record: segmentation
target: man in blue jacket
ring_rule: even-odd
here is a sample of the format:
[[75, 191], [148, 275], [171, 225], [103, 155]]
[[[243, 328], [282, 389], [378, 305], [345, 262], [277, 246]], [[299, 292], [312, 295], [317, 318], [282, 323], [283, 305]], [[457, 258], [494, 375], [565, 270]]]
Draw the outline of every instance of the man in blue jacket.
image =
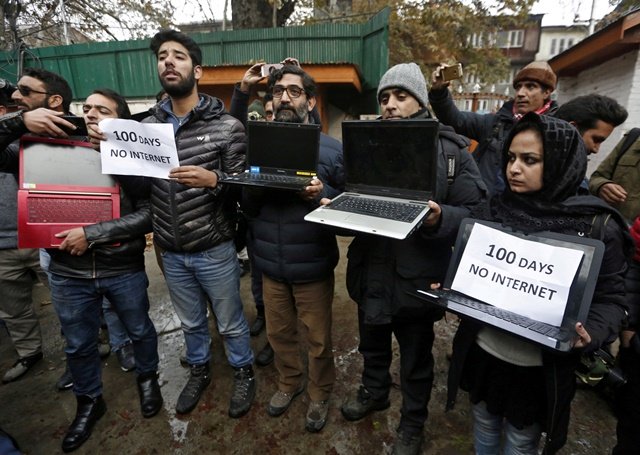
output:
[[[269, 401], [268, 414], [277, 417], [286, 411], [294, 398], [304, 390], [303, 363], [299, 354], [301, 344], [308, 346], [308, 393], [310, 398], [305, 427], [310, 432], [319, 432], [326, 423], [329, 400], [335, 379], [331, 337], [332, 305], [334, 290], [334, 271], [339, 255], [335, 236], [329, 229], [304, 221], [304, 216], [318, 206], [321, 197], [335, 197], [343, 190], [344, 178], [341, 143], [322, 133], [317, 176], [301, 193], [279, 190], [248, 192], [246, 208], [253, 235], [255, 262], [263, 273], [263, 291], [268, 339], [275, 353], [275, 365], [279, 375], [278, 389]], [[298, 66], [287, 64], [270, 76], [269, 89], [273, 97], [275, 121], [295, 123], [310, 123], [310, 114], [315, 105], [317, 88], [313, 79]], [[307, 329], [307, 340], [301, 340], [297, 330], [299, 320]]]

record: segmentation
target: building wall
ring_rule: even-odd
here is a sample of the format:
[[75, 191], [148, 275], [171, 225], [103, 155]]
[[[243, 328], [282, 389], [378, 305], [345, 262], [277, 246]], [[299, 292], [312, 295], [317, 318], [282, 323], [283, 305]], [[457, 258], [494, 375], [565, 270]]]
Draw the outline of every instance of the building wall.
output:
[[610, 137], [603, 143], [598, 154], [590, 156], [587, 174], [590, 175], [604, 158], [609, 154], [627, 131], [634, 127], [640, 126], [640, 55], [637, 49], [621, 56], [579, 73], [576, 77], [561, 77], [557, 89], [559, 105], [577, 96], [595, 93], [611, 97], [627, 108], [629, 115], [627, 121], [614, 130]]
[[[560, 40], [564, 39], [564, 46], [563, 51], [569, 48], [569, 40], [571, 40], [571, 45], [574, 45], [581, 41], [586, 37], [588, 32], [586, 27], [543, 27], [541, 31], [539, 49], [535, 57], [535, 61], [546, 61], [560, 53]], [[556, 42], [555, 49], [552, 49], [552, 42], [555, 38]]]

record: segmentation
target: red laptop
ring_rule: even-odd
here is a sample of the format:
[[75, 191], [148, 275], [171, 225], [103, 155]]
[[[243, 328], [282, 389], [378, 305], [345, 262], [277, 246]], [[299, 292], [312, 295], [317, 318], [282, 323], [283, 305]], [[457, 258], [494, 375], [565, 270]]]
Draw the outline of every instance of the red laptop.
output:
[[120, 217], [120, 208], [119, 185], [112, 176], [102, 174], [100, 154], [92, 148], [90, 143], [71, 140], [47, 138], [31, 136], [22, 136], [20, 147], [19, 189], [18, 194], [18, 247], [23, 248], [47, 248], [59, 246], [64, 239], [55, 237], [55, 234], [75, 227], [87, 225]]

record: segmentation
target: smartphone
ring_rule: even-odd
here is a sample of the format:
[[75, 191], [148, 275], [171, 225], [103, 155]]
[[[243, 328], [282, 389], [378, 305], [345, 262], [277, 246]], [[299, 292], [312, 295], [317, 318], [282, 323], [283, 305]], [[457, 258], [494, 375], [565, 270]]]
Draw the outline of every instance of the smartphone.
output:
[[447, 82], [453, 80], [462, 78], [463, 73], [462, 72], [462, 64], [459, 63], [455, 65], [447, 66], [442, 68], [440, 73], [444, 82]]
[[87, 136], [88, 133], [85, 121], [83, 117], [73, 116], [62, 116], [63, 119], [73, 124], [77, 128], [74, 130], [69, 129], [62, 127], [65, 132], [71, 136]]
[[261, 73], [262, 77], [265, 77], [278, 70], [283, 67], [283, 64], [279, 63], [274, 63], [276, 64], [264, 64], [261, 68]]

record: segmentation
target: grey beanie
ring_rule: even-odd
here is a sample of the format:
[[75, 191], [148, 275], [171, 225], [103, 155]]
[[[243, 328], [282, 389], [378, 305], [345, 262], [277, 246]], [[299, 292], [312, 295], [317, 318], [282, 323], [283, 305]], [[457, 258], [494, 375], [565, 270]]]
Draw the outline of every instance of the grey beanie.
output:
[[415, 62], [398, 64], [392, 67], [385, 73], [381, 79], [378, 88], [377, 95], [378, 101], [382, 91], [391, 88], [399, 88], [404, 90], [411, 94], [419, 103], [423, 107], [428, 106], [428, 96], [425, 78], [419, 66]]

